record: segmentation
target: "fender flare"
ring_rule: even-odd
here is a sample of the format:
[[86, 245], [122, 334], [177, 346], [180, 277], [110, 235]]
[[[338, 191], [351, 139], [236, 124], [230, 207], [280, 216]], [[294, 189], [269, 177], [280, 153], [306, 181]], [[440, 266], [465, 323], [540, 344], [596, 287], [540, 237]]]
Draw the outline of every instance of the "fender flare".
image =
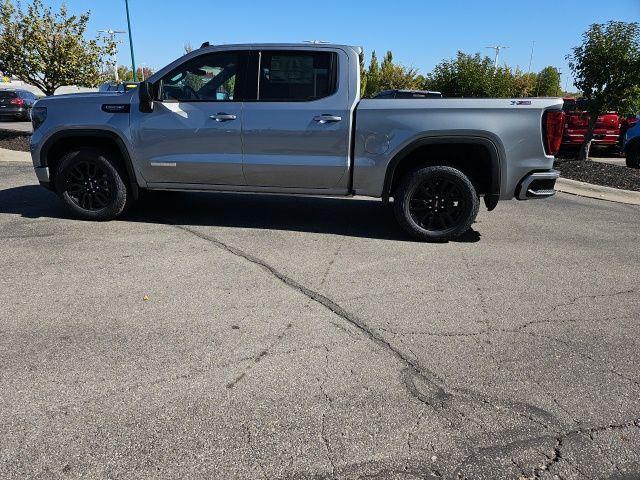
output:
[[383, 191], [383, 198], [388, 199], [391, 193], [391, 187], [393, 183], [395, 171], [398, 165], [406, 158], [419, 148], [426, 145], [445, 144], [463, 144], [480, 145], [486, 148], [489, 153], [491, 165], [491, 176], [489, 192], [485, 193], [484, 202], [489, 210], [493, 210], [497, 204], [500, 196], [500, 188], [502, 171], [501, 166], [502, 162], [498, 148], [493, 141], [485, 137], [479, 136], [452, 135], [448, 136], [431, 136], [421, 137], [413, 140], [399, 151], [388, 164], [385, 176]]
[[105, 138], [114, 141], [120, 153], [129, 178], [129, 183], [134, 200], [138, 198], [140, 189], [138, 184], [136, 175], [130, 155], [125, 143], [118, 134], [109, 130], [97, 129], [71, 129], [57, 132], [50, 136], [44, 143], [40, 151], [40, 161], [42, 166], [48, 166], [48, 156], [51, 149], [58, 141], [68, 138]]

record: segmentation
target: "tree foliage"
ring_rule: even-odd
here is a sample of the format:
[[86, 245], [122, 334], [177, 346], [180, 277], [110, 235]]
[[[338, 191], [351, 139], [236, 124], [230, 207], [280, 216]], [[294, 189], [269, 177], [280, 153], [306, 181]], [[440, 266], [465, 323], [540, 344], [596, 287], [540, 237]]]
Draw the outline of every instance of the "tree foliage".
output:
[[454, 59], [443, 60], [427, 75], [423, 88], [442, 92], [446, 97], [487, 97], [500, 98], [540, 96], [554, 96], [560, 94], [560, 78], [556, 68], [548, 66], [539, 73], [525, 73], [518, 69], [513, 69], [507, 66], [499, 66], [495, 68], [494, 63], [490, 58], [479, 54], [471, 55], [459, 51]]
[[[118, 70], [118, 78], [120, 81], [131, 82], [133, 81], [133, 73], [130, 67], [124, 65], [120, 65], [117, 70]], [[137, 75], [137, 78], [141, 81], [148, 78], [154, 73], [153, 69], [146, 67], [137, 67], [136, 71]]]
[[571, 54], [566, 57], [575, 79], [575, 85], [580, 89], [587, 104], [587, 109], [590, 119], [588, 132], [580, 153], [580, 158], [587, 159], [596, 121], [599, 115], [608, 111], [629, 112], [640, 110], [640, 24], [612, 21], [605, 24], [593, 24], [583, 35], [581, 45], [573, 48]]
[[85, 34], [90, 15], [89, 11], [80, 15], [70, 15], [63, 3], [59, 11], [53, 12], [51, 8], [43, 5], [42, 0], [33, 0], [24, 10], [19, 4], [15, 7], [11, 0], [2, 0], [0, 7], [0, 70], [39, 88], [48, 95], [52, 95], [57, 88], [63, 85], [75, 85], [89, 87], [97, 86], [103, 79], [102, 74], [105, 70], [105, 60], [114, 53], [116, 44], [106, 37], [86, 40]]
[[363, 63], [361, 70], [361, 88], [364, 97], [370, 97], [381, 91], [391, 89], [401, 89], [420, 88], [424, 79], [418, 73], [416, 69], [403, 66], [393, 62], [393, 55], [391, 51], [387, 51], [381, 64], [379, 64], [376, 52], [372, 51], [368, 69], [365, 71]]
[[537, 76], [536, 96], [557, 96], [561, 94], [560, 83], [560, 75], [558, 69], [552, 66], [548, 66], [541, 70]]

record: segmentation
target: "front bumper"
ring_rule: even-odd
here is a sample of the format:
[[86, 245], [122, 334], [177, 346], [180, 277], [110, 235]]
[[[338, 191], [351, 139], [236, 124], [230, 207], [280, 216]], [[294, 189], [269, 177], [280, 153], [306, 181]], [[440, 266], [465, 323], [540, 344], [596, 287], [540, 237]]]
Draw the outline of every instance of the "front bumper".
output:
[[549, 171], [534, 172], [527, 175], [520, 181], [516, 190], [516, 199], [521, 200], [547, 198], [555, 194], [555, 181], [560, 177], [560, 172], [555, 170], [547, 170]]
[[35, 174], [40, 184], [46, 188], [52, 189], [50, 180], [49, 171], [48, 167], [37, 166], [39, 167], [34, 167]]

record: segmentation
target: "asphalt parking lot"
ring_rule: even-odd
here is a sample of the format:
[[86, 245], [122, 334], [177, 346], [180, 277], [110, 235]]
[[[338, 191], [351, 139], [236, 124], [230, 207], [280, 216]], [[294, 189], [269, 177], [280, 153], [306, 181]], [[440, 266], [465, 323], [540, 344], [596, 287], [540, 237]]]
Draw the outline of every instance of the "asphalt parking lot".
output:
[[640, 282], [640, 208], [561, 194], [545, 202], [502, 202], [493, 213], [482, 210], [472, 231], [459, 242], [420, 244], [403, 237], [379, 202], [365, 199], [298, 198], [232, 194], [153, 194], [120, 221], [95, 223], [72, 220], [54, 195], [37, 186], [30, 165], [2, 163], [0, 167], [0, 478], [216, 478], [415, 479], [422, 478], [519, 479], [631, 479], [640, 477]]

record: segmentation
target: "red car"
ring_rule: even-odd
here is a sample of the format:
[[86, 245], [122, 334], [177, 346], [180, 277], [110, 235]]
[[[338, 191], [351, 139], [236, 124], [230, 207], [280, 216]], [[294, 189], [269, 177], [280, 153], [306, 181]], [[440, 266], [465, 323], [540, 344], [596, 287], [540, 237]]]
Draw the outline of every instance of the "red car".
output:
[[[587, 132], [590, 118], [585, 111], [585, 100], [581, 99], [565, 98], [563, 108], [566, 114], [562, 146], [566, 148], [577, 148], [584, 142], [584, 138]], [[593, 144], [600, 146], [618, 148], [619, 146], [621, 131], [621, 120], [619, 116], [616, 112], [608, 112], [598, 117], [594, 131]]]

